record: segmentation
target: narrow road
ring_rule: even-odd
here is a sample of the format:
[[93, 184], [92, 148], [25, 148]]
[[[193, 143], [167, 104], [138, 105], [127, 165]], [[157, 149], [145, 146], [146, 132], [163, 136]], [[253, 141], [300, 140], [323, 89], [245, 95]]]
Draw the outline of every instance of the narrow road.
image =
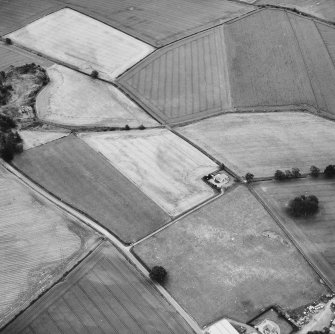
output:
[[[38, 185], [30, 180], [19, 172], [19, 171], [9, 164], [0, 159], [0, 163], [11, 173], [18, 177], [19, 180], [27, 186], [38, 193], [46, 199], [76, 218], [80, 220], [103, 235], [127, 257], [142, 274], [149, 279], [149, 274], [145, 267], [141, 263], [131, 252], [130, 250], [132, 246], [126, 246], [123, 244], [115, 237], [101, 226], [96, 223], [87, 217], [56, 198], [44, 190]], [[203, 334], [204, 332], [192, 317], [183, 309], [161, 285], [155, 284], [156, 288], [163, 296], [177, 311], [197, 334]]]

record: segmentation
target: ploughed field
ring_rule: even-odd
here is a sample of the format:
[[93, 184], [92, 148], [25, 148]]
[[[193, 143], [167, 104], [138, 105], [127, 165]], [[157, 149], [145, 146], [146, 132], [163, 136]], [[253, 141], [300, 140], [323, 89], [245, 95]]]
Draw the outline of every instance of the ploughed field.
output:
[[258, 314], [262, 308], [276, 304], [290, 308], [294, 308], [310, 302], [328, 290], [321, 284], [316, 274], [261, 205], [245, 186], [239, 186], [218, 199], [137, 245], [133, 249], [135, 253], [149, 267], [160, 265], [164, 266], [170, 275], [165, 287], [183, 308], [201, 325], [205, 325], [219, 318], [226, 317], [246, 322]]
[[146, 56], [154, 50], [152, 47], [107, 25], [80, 13], [69, 8], [65, 8], [46, 16], [6, 36], [21, 45], [76, 68], [84, 72], [89, 74], [94, 70], [98, 71], [101, 78], [109, 80], [113, 80], [127, 69]]
[[237, 17], [255, 9], [255, 7], [232, 2], [225, 0], [208, 0], [204, 2], [200, 0], [156, 0], [154, 3], [150, 0], [143, 0], [139, 1], [133, 0], [97, 0], [93, 1], [81, 0], [60, 0], [64, 3], [86, 14], [106, 23], [154, 46], [161, 46], [223, 22]]
[[[276, 214], [281, 220], [283, 224], [292, 236], [296, 242], [319, 270], [323, 273], [330, 284], [335, 288], [335, 228], [334, 224], [335, 214], [335, 208], [334, 204], [335, 196], [335, 181], [320, 176], [318, 179], [308, 178], [285, 182], [275, 182], [271, 181], [259, 183], [256, 183], [254, 188], [258, 194]], [[313, 194], [319, 198], [319, 212], [314, 216], [306, 218], [294, 218], [288, 215], [286, 208], [287, 202], [297, 196], [304, 195], [310, 195]]]
[[293, 106], [308, 106], [313, 109], [334, 118], [335, 102], [334, 92], [335, 88], [335, 28], [282, 10], [266, 9], [256, 11], [246, 16], [218, 26], [159, 49], [154, 53], [122, 75], [117, 81], [130, 95], [163, 121], [174, 124], [195, 120], [228, 111], [263, 110]]
[[26, 0], [11, 0], [9, 1], [1, 1], [0, 22], [0, 35], [4, 35], [21, 28], [26, 25], [32, 22], [65, 6], [64, 3], [60, 2], [56, 0], [29, 0], [29, 6]]
[[101, 155], [97, 153], [76, 136], [71, 135], [41, 146], [30, 149], [16, 156], [14, 163], [21, 171], [57, 197], [88, 215], [125, 242], [132, 242], [152, 232], [165, 224], [169, 219], [168, 215], [146, 196], [132, 183], [116, 169]]
[[99, 242], [98, 235], [85, 225], [54, 206], [37, 193], [33, 191], [26, 186], [0, 165], [0, 253], [1, 259], [0, 286], [0, 328], [8, 321], [27, 306], [42, 293], [56, 282], [91, 250], [95, 248]]
[[49, 83], [38, 96], [36, 102], [36, 106], [38, 117], [42, 120], [62, 125], [83, 126], [99, 126], [122, 127], [127, 124], [132, 127], [137, 127], [143, 124], [145, 126], [154, 126], [159, 124], [148, 115], [139, 107], [115, 87], [112, 85], [92, 78], [57, 64], [47, 69], [50, 79]]
[[56, 286], [41, 298], [32, 306], [17, 318], [15, 322], [4, 329], [3, 333], [107, 333], [194, 333], [177, 312], [162, 297], [155, 288], [153, 283], [146, 278], [129, 263], [113, 246], [106, 242], [92, 254], [78, 267], [69, 274], [62, 283]]
[[153, 129], [141, 131], [143, 130], [102, 133], [92, 133], [82, 134], [81, 138], [96, 151], [104, 155], [110, 163], [158, 205], [171, 216], [176, 216], [204, 201], [215, 195], [214, 191], [200, 178], [219, 168], [213, 161], [173, 133], [165, 129]]
[[287, 170], [294, 167], [298, 168], [303, 172], [309, 172], [310, 165], [316, 165], [323, 169], [335, 159], [335, 129], [334, 122], [306, 113], [296, 112], [278, 112], [276, 113], [256, 113], [228, 114], [208, 119], [183, 127], [176, 128], [177, 131], [240, 175], [244, 175], [248, 172], [254, 173], [255, 177], [273, 176], [277, 169]]

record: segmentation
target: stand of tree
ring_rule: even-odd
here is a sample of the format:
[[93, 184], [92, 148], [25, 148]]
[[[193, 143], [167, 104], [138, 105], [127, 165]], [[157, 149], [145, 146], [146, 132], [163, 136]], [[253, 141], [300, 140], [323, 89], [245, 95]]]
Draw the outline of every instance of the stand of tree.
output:
[[297, 197], [296, 197], [292, 200], [289, 202], [288, 209], [291, 214], [295, 217], [299, 217], [303, 216], [305, 217], [310, 216], [314, 214], [318, 211], [319, 206], [319, 202], [318, 198], [314, 195], [304, 196], [306, 195], [302, 195]]

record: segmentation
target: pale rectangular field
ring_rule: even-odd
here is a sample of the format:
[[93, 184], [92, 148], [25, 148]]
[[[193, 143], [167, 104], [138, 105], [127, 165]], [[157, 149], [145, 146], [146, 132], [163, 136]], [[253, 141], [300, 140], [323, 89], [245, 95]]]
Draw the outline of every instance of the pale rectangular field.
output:
[[102, 155], [98, 154], [81, 140], [72, 135], [47, 144], [30, 149], [16, 156], [13, 163], [33, 180], [60, 199], [83, 212], [127, 243], [132, 243], [159, 228], [170, 220], [167, 214], [146, 196], [133, 184], [108, 162]]
[[304, 104], [315, 105], [315, 98], [298, 43], [286, 12], [279, 10], [263, 10], [226, 25], [224, 32], [227, 54], [231, 93], [233, 106], [238, 107], [265, 106], [275, 106]]
[[65, 8], [46, 16], [6, 36], [19, 44], [39, 52], [47, 56], [75, 67], [86, 73], [91, 73], [93, 69], [98, 71], [101, 78], [108, 80], [113, 80], [127, 69], [135, 64], [154, 50], [152, 47], [101, 22], [93, 19], [69, 8]]
[[244, 186], [239, 186], [218, 199], [135, 246], [134, 251], [144, 262], [148, 266], [161, 265], [167, 270], [169, 277], [165, 287], [183, 308], [201, 325], [206, 325], [219, 318], [226, 317], [243, 322], [246, 322], [258, 314], [264, 308], [277, 303], [285, 308], [294, 308], [313, 301], [328, 290], [320, 283], [317, 275], [261, 205]]
[[42, 17], [60, 9], [66, 6], [65, 4], [59, 1], [55, 0], [29, 0], [29, 4], [26, 0], [2, 0], [0, 8], [0, 35], [4, 35], [21, 28], [26, 25]]
[[177, 128], [178, 132], [205, 150], [237, 173], [241, 175], [251, 172], [257, 177], [273, 176], [277, 169], [287, 170], [294, 167], [298, 168], [303, 172], [309, 172], [310, 165], [316, 165], [323, 169], [335, 160], [335, 129], [334, 122], [306, 113], [296, 112], [278, 112], [276, 113], [255, 113], [229, 114], [205, 120], [183, 127]]
[[31, 333], [40, 334], [51, 333], [55, 334], [62, 333], [164, 333], [193, 333], [193, 331], [171, 305], [160, 295], [151, 281], [145, 277], [135, 268], [110, 244], [106, 242], [92, 254], [78, 267], [67, 276], [63, 283], [58, 285], [45, 295], [5, 329], [2, 333]]
[[92, 78], [83, 74], [59, 65], [54, 65], [47, 70], [50, 80], [49, 84], [38, 94], [36, 101], [36, 109], [38, 117], [42, 120], [63, 125], [82, 126], [94, 126], [123, 127], [127, 124], [131, 127], [136, 127], [143, 125], [146, 127], [156, 126], [159, 124], [113, 85]]
[[25, 185], [17, 178], [8, 172], [4, 167], [0, 165], [0, 253], [1, 261], [0, 284], [0, 328], [18, 313], [24, 309], [42, 293], [56, 282], [91, 250], [98, 245], [99, 235], [79, 221], [65, 213]]
[[116, 168], [150, 198], [154, 201], [171, 216], [178, 215], [213, 196], [215, 192], [200, 178], [219, 168], [216, 164], [200, 152], [171, 132], [165, 129], [156, 129], [143, 131], [119, 132], [84, 134], [80, 137], [96, 151], [104, 155], [112, 165]]
[[83, 0], [63, 0], [61, 1], [84, 13], [106, 23], [154, 46], [159, 47], [231, 19], [235, 18], [255, 9], [255, 7], [224, 0], [184, 0], [143, 0], [139, 1], [135, 0], [97, 0], [93, 1]]
[[[328, 279], [328, 280], [335, 288], [335, 228], [334, 224], [335, 216], [335, 208], [334, 204], [335, 198], [335, 181], [331, 179], [326, 179], [320, 176], [318, 179], [307, 178], [289, 182], [275, 182], [269, 181], [255, 184], [255, 190], [278, 216], [299, 245], [310, 258], [315, 263]], [[319, 212], [314, 216], [306, 219], [302, 218], [292, 218], [287, 214], [286, 207], [288, 201], [303, 194], [314, 195], [319, 199]]]
[[28, 130], [19, 131], [20, 136], [23, 140], [23, 149], [25, 150], [33, 148], [61, 138], [66, 136], [70, 133], [66, 132], [42, 131]]
[[21, 66], [26, 64], [35, 63], [44, 67], [48, 67], [52, 65], [52, 62], [17, 48], [12, 46], [10, 47], [6, 46], [0, 42], [0, 71], [4, 71], [11, 66]]

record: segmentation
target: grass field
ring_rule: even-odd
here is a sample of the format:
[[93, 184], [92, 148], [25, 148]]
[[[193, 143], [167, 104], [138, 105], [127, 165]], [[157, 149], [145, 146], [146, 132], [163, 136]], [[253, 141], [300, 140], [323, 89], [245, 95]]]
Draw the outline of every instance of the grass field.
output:
[[[317, 108], [330, 112], [331, 114], [335, 114], [335, 97], [333, 93], [335, 90], [335, 68], [326, 46], [320, 34], [320, 31], [314, 21], [306, 18], [302, 18], [296, 15], [290, 14], [289, 17], [293, 29], [298, 41], [311, 82], [316, 102]], [[335, 28], [329, 28], [333, 31], [331, 35], [335, 41]]]
[[11, 0], [7, 1], [1, 1], [0, 22], [0, 35], [4, 35], [21, 28], [31, 22], [60, 9], [66, 5], [56, 0], [29, 0], [29, 7], [26, 0]]
[[335, 130], [333, 122], [309, 114], [294, 112], [280, 112], [276, 113], [257, 113], [229, 114], [205, 120], [188, 126], [177, 128], [180, 133], [190, 140], [195, 143], [239, 174], [243, 175], [250, 171], [257, 177], [272, 176], [277, 169], [290, 169], [294, 167], [300, 168], [301, 172], [309, 172], [310, 165], [316, 165], [323, 169], [335, 159], [334, 147], [335, 143]]
[[19, 317], [14, 323], [6, 328], [3, 333], [121, 333], [194, 333], [191, 329], [178, 314], [159, 294], [152, 283], [138, 271], [109, 243], [105, 243], [103, 247], [101, 246], [66, 278], [64, 282], [53, 289]]
[[36, 147], [42, 145], [43, 145], [51, 141], [67, 136], [69, 134], [66, 132], [42, 131], [28, 130], [19, 131], [20, 136], [23, 140], [23, 149], [25, 150]]
[[335, 63], [335, 32], [334, 27], [325, 24], [319, 23], [316, 24], [316, 25], [321, 35], [326, 46], [330, 56], [332, 59], [333, 63]]
[[215, 28], [186, 39], [159, 50], [121, 77], [119, 83], [161, 118], [173, 122], [195, 119], [219, 112], [223, 108], [231, 108], [230, 90], [226, 56], [223, 26]]
[[98, 71], [102, 79], [112, 80], [154, 50], [152, 47], [121, 32], [111, 27], [69, 8], [65, 8], [42, 18], [30, 24], [23, 28], [8, 35], [9, 38], [26, 47], [37, 51], [48, 56], [76, 67], [87, 73], [91, 73], [93, 69]]
[[0, 328], [10, 319], [20, 311], [25, 308], [46, 289], [53, 285], [63, 274], [74, 266], [89, 251], [98, 244], [98, 235], [83, 224], [53, 206], [39, 195], [28, 188], [0, 165], [0, 250], [1, 262], [0, 285]]
[[61, 0], [65, 3], [87, 14], [148, 43], [155, 46], [161, 46], [195, 33], [225, 21], [239, 16], [254, 9], [252, 6], [247, 6], [225, 0], [208, 0], [204, 2], [200, 0], [156, 0], [153, 2], [150, 0], [141, 0], [140, 2], [135, 0], [97, 0], [93, 1], [73, 0]]
[[36, 102], [36, 108], [39, 118], [55, 123], [68, 125], [81, 126], [109, 126], [122, 127], [127, 124], [132, 127], [137, 127], [142, 124], [146, 126], [154, 126], [159, 124], [144, 112], [144, 111], [112, 85], [104, 82], [95, 80], [82, 74], [62, 66], [54, 65], [47, 71], [51, 81], [38, 96]]
[[14, 47], [8, 47], [0, 43], [0, 71], [5, 71], [10, 66], [20, 66], [29, 63], [35, 63], [45, 67], [51, 66], [53, 63], [49, 61], [29, 53], [18, 49]]
[[310, 82], [298, 44], [287, 15], [284, 11], [276, 10], [264, 10], [227, 25], [225, 29], [225, 37], [230, 81], [233, 105], [237, 107], [254, 106], [307, 104], [314, 105], [315, 101]]
[[258, 5], [267, 4], [286, 7], [299, 9], [298, 10], [317, 17], [323, 19], [335, 22], [335, 9], [334, 4], [332, 0], [259, 0], [255, 2]]
[[[260, 196], [264, 199], [282, 220], [287, 228], [304, 251], [317, 265], [335, 288], [335, 225], [334, 227], [335, 211], [334, 203], [335, 197], [335, 181], [327, 179], [321, 178], [316, 180], [311, 178], [303, 179], [292, 182], [263, 182], [255, 185], [255, 189]], [[320, 204], [320, 209], [316, 216], [306, 219], [292, 219], [286, 213], [285, 206], [290, 199], [303, 194], [313, 194], [318, 197]]]
[[174, 134], [166, 129], [156, 129], [143, 131], [119, 132], [84, 134], [80, 137], [96, 151], [103, 154], [110, 162], [116, 168], [136, 185], [171, 216], [176, 216], [198, 204], [214, 195], [214, 191], [202, 181], [202, 177], [219, 168], [214, 162]]
[[170, 219], [157, 205], [148, 198], [134, 185], [113, 167], [105, 158], [98, 154], [81, 140], [72, 135], [26, 151], [15, 158], [14, 164], [36, 182], [61, 199], [90, 216], [125, 242], [132, 242], [146, 235], [165, 224]]
[[201, 325], [205, 325], [223, 316], [245, 322], [257, 315], [262, 308], [277, 303], [285, 307], [296, 307], [311, 301], [328, 290], [319, 283], [318, 277], [293, 245], [286, 238], [282, 231], [263, 208], [244, 186], [240, 186], [196, 212], [188, 216], [134, 247], [135, 253], [150, 267], [157, 265], [163, 265], [169, 274], [169, 279], [165, 287], [181, 305]]

